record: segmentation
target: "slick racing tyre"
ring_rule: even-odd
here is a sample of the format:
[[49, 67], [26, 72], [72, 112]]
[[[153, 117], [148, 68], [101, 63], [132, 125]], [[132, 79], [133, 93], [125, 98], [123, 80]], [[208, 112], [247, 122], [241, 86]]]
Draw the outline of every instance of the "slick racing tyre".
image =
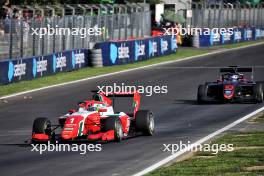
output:
[[50, 120], [47, 120], [49, 119], [42, 117], [38, 117], [40, 118], [37, 118], [34, 120], [32, 132], [38, 134], [47, 134], [45, 135], [51, 136], [51, 124]]
[[202, 104], [206, 103], [207, 99], [207, 89], [208, 89], [207, 85], [199, 85], [197, 95], [197, 102], [198, 104]]
[[118, 116], [110, 116], [106, 119], [105, 124], [105, 131], [114, 130], [115, 137], [115, 141], [119, 141], [118, 142], [122, 140], [123, 136], [124, 136], [121, 122]]
[[254, 86], [253, 84], [253, 96], [255, 100], [256, 103], [262, 103], [263, 101], [263, 97], [264, 99], [263, 94], [263, 89], [262, 84], [257, 82]]
[[144, 134], [142, 135], [152, 136], [154, 133], [155, 126], [154, 123], [154, 116], [152, 112], [148, 110], [140, 110], [136, 112], [135, 120], [136, 130], [141, 132]]

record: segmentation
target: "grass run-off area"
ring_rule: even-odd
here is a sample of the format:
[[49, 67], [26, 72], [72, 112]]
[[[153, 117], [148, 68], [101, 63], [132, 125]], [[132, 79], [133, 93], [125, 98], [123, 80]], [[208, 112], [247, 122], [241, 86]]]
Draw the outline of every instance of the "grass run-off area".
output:
[[24, 91], [26, 91], [47, 86], [73, 81], [94, 76], [115, 72], [148, 65], [169, 61], [180, 59], [192, 56], [195, 56], [211, 52], [217, 49], [222, 48], [228, 49], [233, 48], [249, 45], [254, 43], [263, 42], [263, 40], [258, 40], [260, 41], [255, 41], [239, 43], [235, 44], [224, 45], [215, 47], [196, 49], [190, 48], [178, 49], [177, 53], [161, 57], [139, 62], [129, 64], [125, 65], [111, 66], [99, 68], [93, 68], [89, 67], [81, 69], [76, 71], [60, 73], [56, 74], [57, 75], [48, 76], [32, 80], [24, 81], [19, 82], [6, 85], [0, 85], [0, 96], [3, 96]]
[[[210, 145], [215, 144], [233, 144], [234, 150], [227, 152], [221, 152], [215, 155], [209, 152], [200, 151], [196, 153], [190, 158], [186, 160], [174, 163], [169, 166], [161, 168], [145, 176], [181, 176], [204, 175], [210, 175], [233, 176], [264, 176], [264, 129], [258, 131], [236, 132], [230, 132], [219, 138], [211, 142]], [[259, 116], [257, 121], [263, 124], [264, 115]]]

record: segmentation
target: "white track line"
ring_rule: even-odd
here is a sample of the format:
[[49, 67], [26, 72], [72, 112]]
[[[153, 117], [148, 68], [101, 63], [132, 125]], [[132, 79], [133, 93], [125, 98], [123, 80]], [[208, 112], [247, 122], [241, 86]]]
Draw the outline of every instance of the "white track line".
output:
[[240, 123], [261, 112], [264, 110], [264, 107], [262, 107], [247, 115], [239, 119], [224, 127], [212, 133], [205, 137], [200, 139], [194, 143], [190, 145], [190, 146], [179, 151], [174, 154], [169, 156], [162, 160], [154, 164], [139, 172], [133, 175], [134, 176], [142, 176], [164, 165], [175, 159], [181, 155], [189, 151], [196, 146], [201, 144], [209, 140], [225, 131], [226, 131], [239, 124]]
[[59, 84], [53, 85], [35, 89], [30, 90], [17, 93], [1, 97], [0, 96], [0, 100], [1, 100], [17, 96], [25, 94], [43, 90], [53, 88], [67, 85], [71, 84], [75, 84], [81, 82], [94, 79], [100, 78], [108, 76], [112, 76], [117, 74], [124, 73], [137, 70], [142, 69], [148, 68], [160, 65], [164, 65], [172, 63], [179, 62], [196, 58], [213, 55], [230, 51], [238, 50], [251, 47], [260, 45], [264, 44], [264, 42], [260, 42], [258, 43], [249, 45], [235, 48], [217, 51], [215, 51], [208, 53], [195, 56], [188, 57], [181, 59], [170, 61], [163, 62], [161, 63], [153, 64], [136, 68], [129, 69], [127, 70], [119, 71], [111, 73], [95, 76], [82, 79]]

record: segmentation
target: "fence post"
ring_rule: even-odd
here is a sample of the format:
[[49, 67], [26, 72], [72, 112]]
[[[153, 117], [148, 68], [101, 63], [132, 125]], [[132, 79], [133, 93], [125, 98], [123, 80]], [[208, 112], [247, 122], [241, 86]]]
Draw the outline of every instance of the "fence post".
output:
[[121, 35], [120, 24], [120, 15], [118, 12], [117, 17], [117, 25], [118, 33], [118, 37], [117, 37], [119, 41], [121, 39]]
[[260, 8], [261, 12], [261, 19], [260, 17], [261, 25], [262, 29], [264, 26], [264, 21], [263, 14], [264, 6], [264, 2], [262, 2], [261, 5], [261, 10]]
[[223, 4], [220, 4], [220, 7], [218, 17], [218, 23], [217, 27], [220, 28], [222, 24], [222, 18], [223, 8]]
[[[83, 28], [85, 28], [86, 24], [86, 17], [84, 13], [83, 18]], [[85, 48], [85, 38], [82, 38], [82, 48]]]
[[230, 12], [229, 5], [227, 4], [225, 4], [225, 6], [227, 10], [227, 16], [226, 23], [226, 27], [229, 27], [230, 23], [229, 25], [230, 21], [230, 17], [229, 19], [230, 15], [229, 16]]
[[[42, 36], [41, 43], [41, 55], [44, 55], [44, 50], [45, 46], [44, 48], [45, 44], [45, 38], [46, 37]], [[46, 19], [45, 21], [45, 18], [44, 18], [41, 23], [41, 28], [45, 27], [44, 26], [43, 23], [45, 23]]]
[[242, 16], [242, 11], [243, 13], [243, 22], [242, 26], [245, 26], [247, 22], [246, 14], [247, 14], [245, 9], [245, 5], [241, 5], [242, 9], [241, 7], [241, 18]]
[[116, 14], [112, 14], [111, 28], [111, 32], [112, 30], [111, 34], [111, 38], [109, 39], [113, 40], [115, 36], [115, 28], [114, 23]]
[[24, 49], [23, 45], [23, 41], [24, 43], [23, 38], [23, 19], [21, 19], [23, 18], [19, 19], [20, 25], [20, 56], [22, 59], [23, 55], [23, 47]]
[[[66, 37], [64, 34], [62, 37], [62, 49], [65, 50], [66, 46]], [[63, 27], [64, 29], [66, 24], [65, 20], [65, 16], [63, 16]]]
[[126, 12], [124, 16], [125, 16], [125, 39], [129, 38], [128, 37], [128, 25], [127, 27], [128, 21], [129, 16]]
[[[54, 54], [56, 50], [56, 32], [53, 36], [53, 48], [52, 49]], [[57, 22], [56, 24], [55, 20], [58, 21], [56, 19], [58, 18], [53, 17], [52, 24], [52, 25], [56, 30], [56, 26]]]
[[248, 21], [249, 26], [250, 26], [252, 22], [251, 21], [251, 5], [248, 1], [246, 4], [248, 5], [248, 10], [249, 12], [248, 17], [249, 23]]
[[240, 25], [241, 20], [241, 11], [240, 2], [238, 1], [236, 1], [236, 12], [237, 26], [238, 28], [241, 24]]
[[260, 4], [258, 4], [257, 7], [257, 27], [260, 27], [260, 13], [261, 7], [260, 9]]
[[9, 58], [12, 59], [13, 47], [13, 28], [12, 30], [13, 26], [13, 18], [12, 20], [13, 14], [11, 14], [10, 17], [10, 27], [9, 31], [10, 35], [9, 38], [10, 36], [9, 43]]
[[202, 12], [202, 27], [203, 29], [205, 24], [204, 15], [204, 11], [206, 8], [205, 4], [201, 4], [201, 9], [203, 9]]
[[[74, 49], [75, 45], [74, 42], [75, 44], [75, 37], [76, 36], [72, 35], [72, 44], [71, 49]], [[75, 13], [72, 17], [72, 23], [71, 30], [75, 25]]]
[[205, 8], [208, 8], [208, 20], [207, 27], [210, 28], [211, 28], [211, 9], [209, 5]]
[[[33, 40], [32, 43], [32, 48], [33, 46], [32, 50], [32, 54], [34, 57], [36, 53], [35, 52], [35, 46], [36, 48], [35, 43], [36, 45], [35, 39], [36, 35], [35, 37], [35, 33], [33, 33], [32, 40]], [[34, 21], [32, 21], [33, 27], [34, 30], [36, 26], [35, 27], [36, 23], [35, 25], [35, 15], [32, 20]]]
[[214, 4], [214, 9], [213, 22], [213, 27], [217, 26], [216, 25], [216, 4]]

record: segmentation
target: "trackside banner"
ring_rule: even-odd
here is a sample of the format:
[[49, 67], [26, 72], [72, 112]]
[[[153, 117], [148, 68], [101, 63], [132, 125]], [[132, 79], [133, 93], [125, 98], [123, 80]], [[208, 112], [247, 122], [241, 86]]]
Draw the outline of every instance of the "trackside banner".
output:
[[197, 46], [195, 47], [205, 47], [217, 45], [228, 44], [236, 43], [244, 41], [248, 41], [261, 39], [264, 38], [264, 29], [252, 27], [248, 27], [250, 28], [234, 28], [232, 33], [228, 32], [224, 32], [220, 33], [221, 32], [215, 32], [213, 31], [209, 34], [211, 35], [205, 35], [202, 33], [198, 38], [196, 37], [199, 41], [197, 42], [198, 41], [195, 42]]
[[176, 38], [173, 34], [173, 36], [167, 35], [162, 36], [145, 39], [139, 40], [126, 41], [110, 42], [99, 43], [95, 46], [103, 51], [102, 52], [103, 65], [106, 66], [125, 64], [135, 62], [149, 59], [153, 57], [161, 56], [169, 54], [176, 52], [177, 46]]
[[56, 53], [49, 55], [39, 56], [39, 57], [16, 59], [1, 61], [0, 64], [0, 84], [6, 84], [23, 80], [28, 80], [49, 75], [55, 74], [59, 72], [64, 72], [82, 68], [88, 66], [88, 49], [76, 49], [78, 50], [73, 50]]

